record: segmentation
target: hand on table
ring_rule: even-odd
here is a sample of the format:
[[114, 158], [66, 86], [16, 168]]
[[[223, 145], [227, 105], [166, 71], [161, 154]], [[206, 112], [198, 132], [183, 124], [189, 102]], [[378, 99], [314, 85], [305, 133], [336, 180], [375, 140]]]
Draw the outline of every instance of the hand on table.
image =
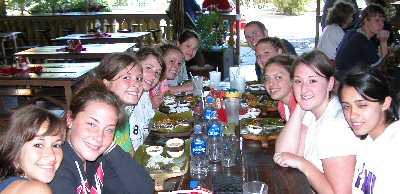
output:
[[151, 101], [153, 109], [158, 108], [160, 107], [163, 101], [163, 97], [162, 95], [159, 95], [151, 97]]

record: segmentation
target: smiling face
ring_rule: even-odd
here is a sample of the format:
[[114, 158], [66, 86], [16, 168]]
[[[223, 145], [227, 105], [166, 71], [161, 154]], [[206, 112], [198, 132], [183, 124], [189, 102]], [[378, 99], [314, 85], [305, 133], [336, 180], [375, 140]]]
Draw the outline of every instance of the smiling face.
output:
[[48, 183], [52, 181], [59, 166], [63, 158], [63, 152], [61, 147], [62, 143], [62, 135], [50, 136], [42, 136], [47, 130], [48, 126], [48, 122], [43, 123], [36, 136], [33, 140], [27, 142], [22, 146], [19, 161], [19, 165], [24, 172], [26, 177], [31, 180], [35, 180], [40, 181], [44, 183]]
[[148, 91], [150, 90], [157, 85], [159, 81], [161, 76], [162, 68], [160, 63], [161, 62], [157, 60], [157, 58], [152, 55], [150, 55], [146, 57], [146, 59], [140, 62], [143, 69], [143, 87], [144, 91]]
[[104, 153], [106, 149], [110, 146], [113, 141], [116, 127], [118, 121], [116, 108], [108, 104], [101, 102], [89, 101], [83, 110], [73, 117], [69, 111], [67, 117], [67, 122], [70, 132], [68, 137], [68, 141], [72, 146], [80, 158], [85, 161], [93, 161], [97, 159], [100, 155]]
[[[360, 95], [354, 87], [343, 86], [341, 94], [341, 101], [343, 109], [344, 114], [347, 121], [353, 130], [356, 135], [360, 136], [368, 134], [375, 140], [379, 135], [383, 133], [387, 125], [385, 123], [385, 111], [389, 108], [390, 102], [386, 103], [374, 102], [367, 100]], [[391, 101], [390, 96], [385, 99]]]
[[249, 46], [254, 50], [255, 50], [255, 46], [258, 41], [262, 38], [267, 37], [268, 35], [267, 31], [263, 32], [258, 25], [254, 24], [249, 24], [251, 25], [246, 26], [244, 31], [245, 37], [246, 40]]
[[[318, 118], [322, 115], [326, 108], [329, 102], [329, 93], [332, 89], [334, 84], [334, 78], [332, 77], [328, 79], [319, 75], [306, 65], [301, 62], [296, 68], [294, 72], [293, 81], [293, 90], [295, 97], [297, 101], [304, 110], [308, 110], [312, 111], [314, 115]], [[322, 75], [317, 69], [315, 69], [318, 73]]]
[[267, 91], [270, 95], [272, 99], [277, 100], [281, 100], [285, 104], [289, 105], [290, 96], [292, 88], [292, 82], [290, 78], [290, 73], [283, 67], [280, 64], [276, 63], [272, 63], [267, 66], [264, 73], [264, 79], [265, 77], [264, 85]]
[[180, 43], [178, 43], [178, 46], [180, 49], [184, 54], [185, 61], [188, 61], [192, 59], [196, 54], [199, 47], [199, 43], [198, 39], [194, 38], [190, 38], [185, 41], [186, 42]]
[[143, 79], [142, 71], [139, 65], [135, 65], [131, 64], [117, 74], [111, 81], [104, 79], [103, 82], [107, 87], [107, 88], [115, 93], [124, 103], [132, 105], [136, 105], [143, 91], [142, 81]]
[[169, 80], [173, 80], [181, 70], [182, 65], [186, 62], [185, 61], [184, 57], [181, 52], [178, 51], [174, 49], [170, 49], [167, 53], [165, 57], [166, 67], [165, 78]]
[[282, 49], [278, 48], [279, 49], [274, 48], [270, 43], [261, 43], [263, 44], [258, 44], [255, 51], [256, 51], [256, 59], [257, 63], [263, 71], [264, 67], [265, 69], [265, 65], [269, 60], [269, 59], [282, 53]]

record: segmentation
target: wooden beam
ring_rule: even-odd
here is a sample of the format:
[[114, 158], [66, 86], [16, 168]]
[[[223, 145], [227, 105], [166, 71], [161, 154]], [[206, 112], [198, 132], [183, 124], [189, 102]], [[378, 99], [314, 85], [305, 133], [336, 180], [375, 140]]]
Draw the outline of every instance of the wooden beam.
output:
[[6, 11], [6, 7], [5, 0], [0, 0], [0, 16], [6, 16], [7, 12]]
[[316, 30], [315, 43], [315, 47], [316, 49], [319, 39], [319, 29], [321, 21], [320, 10], [320, 0], [315, 0], [317, 1], [316, 4], [317, 2], [316, 13]]

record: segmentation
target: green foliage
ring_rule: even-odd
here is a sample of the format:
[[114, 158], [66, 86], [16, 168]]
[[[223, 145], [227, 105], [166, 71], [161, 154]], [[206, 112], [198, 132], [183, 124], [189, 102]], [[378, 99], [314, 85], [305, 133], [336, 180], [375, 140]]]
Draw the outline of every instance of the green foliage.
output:
[[126, 0], [116, 0], [114, 4], [116, 6], [127, 6], [128, 5], [128, 1]]
[[209, 48], [213, 46], [219, 46], [223, 45], [224, 41], [224, 36], [227, 29], [227, 28], [226, 24], [222, 21], [217, 13], [212, 13], [208, 14], [205, 14], [201, 15], [198, 19], [198, 23], [195, 29], [196, 31], [199, 35], [202, 43], [201, 46], [203, 48]]
[[[87, 1], [89, 0], [42, 0], [28, 11], [31, 13], [55, 13], [76, 12], [85, 12], [87, 8]], [[89, 12], [108, 12], [112, 10], [108, 7], [108, 4], [103, 0], [91, 0], [88, 9]]]
[[26, 9], [26, 8], [33, 4], [34, 2], [35, 4], [35, 0], [10, 0], [8, 3], [7, 9], [14, 10], [19, 10], [22, 14]]
[[296, 15], [300, 13], [305, 11], [305, 6], [311, 1], [309, 0], [273, 0], [274, 7], [275, 6], [278, 10], [279, 11], [285, 13], [283, 14], [292, 15]]

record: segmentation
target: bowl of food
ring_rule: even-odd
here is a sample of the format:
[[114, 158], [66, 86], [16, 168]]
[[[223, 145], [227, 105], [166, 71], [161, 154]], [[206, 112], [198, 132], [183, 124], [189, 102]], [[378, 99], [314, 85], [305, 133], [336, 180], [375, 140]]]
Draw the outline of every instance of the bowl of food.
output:
[[264, 129], [260, 126], [256, 125], [248, 125], [247, 128], [248, 129], [250, 133], [254, 134], [258, 134], [262, 132], [261, 131]]
[[171, 157], [176, 158], [181, 156], [184, 152], [184, 143], [183, 139], [177, 138], [172, 138], [174, 139], [170, 139], [166, 142], [166, 146], [167, 152]]
[[250, 108], [248, 111], [251, 117], [254, 118], [255, 118], [260, 115], [261, 111], [260, 109], [254, 108]]
[[146, 153], [149, 155], [155, 157], [153, 156], [158, 156], [162, 154], [163, 150], [163, 147], [161, 146], [150, 146], [146, 148]]

